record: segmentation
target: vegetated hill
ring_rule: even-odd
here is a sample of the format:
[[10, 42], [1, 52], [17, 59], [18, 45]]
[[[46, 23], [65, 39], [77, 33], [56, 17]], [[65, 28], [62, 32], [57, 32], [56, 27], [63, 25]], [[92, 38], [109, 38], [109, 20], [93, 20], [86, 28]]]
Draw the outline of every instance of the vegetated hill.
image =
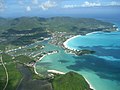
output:
[[94, 29], [98, 28], [96, 29], [100, 28], [98, 29], [109, 28], [107, 29], [112, 28], [113, 24], [106, 22], [105, 22], [98, 20], [90, 18], [80, 18], [64, 17], [56, 17], [48, 18], [32, 17], [19, 17], [21, 18], [10, 19], [0, 18], [0, 30], [14, 29], [17, 30], [27, 30], [25, 29], [29, 30], [33, 28], [45, 27], [47, 30], [54, 31], [63, 31], [70, 32], [70, 31], [74, 32], [78, 31], [77, 32], [84, 29], [84, 30], [88, 29], [91, 30], [89, 29]]
[[54, 90], [93, 90], [91, 89], [90, 89], [89, 85], [85, 80], [83, 76], [78, 74], [74, 72], [69, 72], [64, 75], [56, 76], [53, 80], [53, 86]]
[[113, 24], [106, 22], [105, 22], [91, 18], [78, 18], [64, 17], [55, 17], [51, 18], [47, 19], [48, 20], [44, 23], [46, 23], [46, 27], [50, 30], [55, 31], [62, 31], [71, 32], [69, 31], [74, 32], [78, 32], [86, 30], [88, 31], [93, 30], [97, 29], [95, 30], [100, 30], [108, 28], [108, 29], [113, 27]]
[[12, 19], [5, 18], [7, 19], [3, 18], [0, 18], [0, 29], [3, 30], [11, 29], [20, 30], [24, 30], [28, 29], [29, 31], [29, 29], [41, 27], [43, 21], [45, 21], [45, 19], [44, 18], [32, 17], [22, 17], [18, 18]]

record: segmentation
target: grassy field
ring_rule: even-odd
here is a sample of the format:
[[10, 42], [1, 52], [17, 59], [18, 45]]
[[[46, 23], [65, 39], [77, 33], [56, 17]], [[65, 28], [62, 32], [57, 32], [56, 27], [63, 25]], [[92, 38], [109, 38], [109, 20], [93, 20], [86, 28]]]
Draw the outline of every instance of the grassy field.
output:
[[[8, 84], [5, 90], [16, 90], [17, 87], [19, 82], [20, 82], [20, 81], [22, 77], [21, 73], [17, 70], [16, 64], [13, 60], [12, 57], [6, 54], [2, 54], [1, 57], [2, 55], [2, 59], [4, 63], [8, 73]], [[0, 85], [3, 85], [2, 86], [0, 90], [4, 89], [2, 88], [3, 87], [4, 87], [4, 84], [6, 81], [5, 69], [4, 71], [2, 66], [0, 66], [0, 79], [1, 77], [0, 82], [1, 82]]]
[[91, 90], [88, 84], [83, 77], [83, 76], [78, 74], [74, 72], [69, 72], [64, 75], [60, 75], [56, 76], [53, 80], [53, 86], [54, 90]]
[[15, 60], [19, 62], [24, 64], [25, 63], [30, 63], [28, 62], [35, 61], [33, 60], [27, 56], [23, 55], [21, 55], [16, 57], [15, 56]]
[[6, 81], [6, 76], [5, 71], [2, 65], [0, 65], [0, 90], [2, 90], [4, 88]]

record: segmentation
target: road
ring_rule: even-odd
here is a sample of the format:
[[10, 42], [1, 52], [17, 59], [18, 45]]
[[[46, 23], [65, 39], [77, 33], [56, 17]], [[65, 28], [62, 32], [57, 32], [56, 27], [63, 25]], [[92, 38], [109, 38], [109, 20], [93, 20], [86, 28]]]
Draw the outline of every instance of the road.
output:
[[3, 55], [0, 56], [1, 62], [2, 66], [3, 65], [6, 75], [6, 83], [3, 89], [4, 90], [5, 90], [8, 84], [9, 77], [8, 76], [8, 72], [6, 67], [3, 61], [2, 56]]

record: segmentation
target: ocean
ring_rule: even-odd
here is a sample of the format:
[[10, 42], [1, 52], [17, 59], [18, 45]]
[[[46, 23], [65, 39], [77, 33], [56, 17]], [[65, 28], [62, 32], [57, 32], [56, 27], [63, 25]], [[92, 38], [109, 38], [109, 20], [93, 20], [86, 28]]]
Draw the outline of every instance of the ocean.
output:
[[[111, 33], [103, 32], [98, 32], [90, 34], [84, 36], [80, 36], [70, 40], [71, 41], [67, 42], [67, 47], [69, 47], [75, 49], [86, 49], [93, 50], [96, 52], [95, 54], [79, 56], [74, 56], [76, 55], [66, 53], [62, 48], [57, 46], [48, 44], [48, 41], [42, 43], [45, 45], [45, 51], [53, 50], [57, 50], [60, 52], [58, 53], [46, 56], [40, 61], [36, 64], [36, 69], [38, 73], [44, 73], [47, 71], [45, 70], [53, 69], [65, 72], [72, 71], [74, 71], [83, 75], [90, 83], [95, 89], [96, 90], [120, 90], [120, 31], [116, 31], [114, 32], [109, 32]], [[112, 18], [96, 18], [105, 21], [111, 22], [113, 23], [120, 28], [120, 19]]]

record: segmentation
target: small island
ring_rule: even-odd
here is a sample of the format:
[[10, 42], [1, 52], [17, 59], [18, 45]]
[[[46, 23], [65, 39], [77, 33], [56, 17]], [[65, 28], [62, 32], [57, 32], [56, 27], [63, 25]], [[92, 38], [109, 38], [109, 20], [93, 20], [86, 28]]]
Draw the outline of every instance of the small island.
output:
[[65, 48], [66, 53], [74, 54], [78, 56], [90, 54], [94, 54], [95, 52], [96, 51], [86, 49], [78, 50], [72, 50]]

